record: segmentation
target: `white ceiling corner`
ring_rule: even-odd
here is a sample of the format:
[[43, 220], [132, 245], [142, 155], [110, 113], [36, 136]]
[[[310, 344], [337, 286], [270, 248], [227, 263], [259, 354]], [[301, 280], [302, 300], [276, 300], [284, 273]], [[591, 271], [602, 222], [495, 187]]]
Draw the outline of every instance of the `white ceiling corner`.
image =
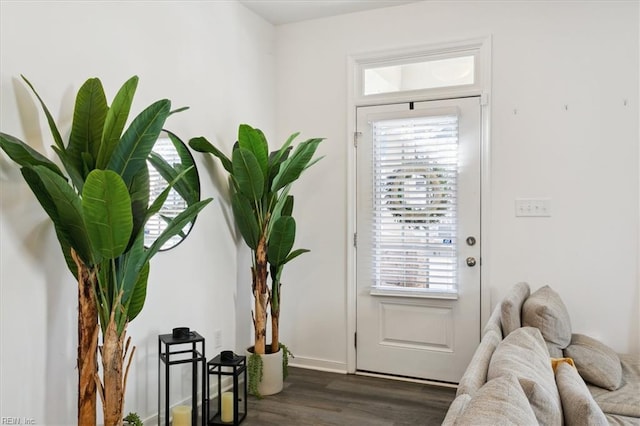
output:
[[278, 25], [351, 13], [368, 10], [395, 6], [425, 0], [239, 0], [239, 2], [272, 24]]

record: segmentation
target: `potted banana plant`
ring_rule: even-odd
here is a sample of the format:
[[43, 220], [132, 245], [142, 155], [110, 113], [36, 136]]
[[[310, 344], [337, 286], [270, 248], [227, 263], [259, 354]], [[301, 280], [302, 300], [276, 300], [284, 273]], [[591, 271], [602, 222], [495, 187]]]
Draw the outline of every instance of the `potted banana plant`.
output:
[[[211, 199], [200, 201], [198, 176], [193, 161], [165, 168], [164, 175], [170, 179], [164, 191], [150, 201], [148, 159], [168, 117], [172, 114], [170, 100], [160, 100], [147, 107], [126, 126], [139, 77], [134, 76], [122, 85], [109, 107], [100, 79], [92, 78], [84, 83], [77, 94], [72, 126], [68, 142], [64, 142], [50, 112], [30, 82], [23, 78], [40, 102], [55, 142], [53, 148], [65, 170], [66, 174], [53, 162], [16, 137], [0, 132], [0, 148], [21, 167], [22, 175], [52, 222], [68, 267], [78, 282], [78, 425], [96, 425], [96, 394], [101, 397], [105, 426], [121, 425], [123, 421], [124, 396], [128, 373], [135, 350], [126, 334], [127, 325], [139, 315], [144, 305], [151, 259], [172, 236], [182, 233]], [[166, 228], [148, 248], [144, 244], [144, 225], [149, 218], [160, 211], [172, 188], [180, 192], [189, 206], [174, 218], [168, 218]], [[179, 153], [188, 153], [186, 145], [175, 135], [168, 133]], [[154, 167], [170, 166], [155, 158]], [[98, 368], [98, 348], [102, 367]]]
[[[252, 316], [254, 327], [254, 344], [249, 350], [249, 391], [257, 396], [274, 394], [282, 390], [289, 350], [279, 341], [279, 327], [281, 296], [281, 279], [283, 268], [286, 264], [309, 250], [303, 249], [293, 249], [296, 231], [296, 222], [292, 215], [294, 198], [289, 193], [293, 184], [305, 170], [321, 159], [313, 157], [322, 138], [314, 138], [303, 141], [293, 149], [293, 143], [299, 133], [292, 134], [279, 149], [270, 152], [268, 142], [262, 131], [245, 124], [239, 126], [237, 143], [233, 147], [231, 159], [203, 137], [194, 138], [189, 141], [191, 148], [197, 151], [211, 154], [218, 158], [230, 177], [231, 202], [235, 221], [244, 241], [251, 250], [252, 260], [251, 274], [254, 305]], [[267, 326], [269, 311], [271, 315], [271, 343], [267, 345]], [[267, 281], [271, 272], [271, 284]]]

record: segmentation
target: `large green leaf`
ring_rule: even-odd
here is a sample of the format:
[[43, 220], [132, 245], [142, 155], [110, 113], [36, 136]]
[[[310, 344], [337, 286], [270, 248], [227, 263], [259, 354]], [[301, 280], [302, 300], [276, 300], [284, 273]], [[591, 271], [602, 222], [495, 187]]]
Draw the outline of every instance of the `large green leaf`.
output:
[[144, 220], [144, 224], [154, 215], [159, 212], [167, 199], [170, 191], [175, 183], [181, 180], [189, 171], [189, 169], [183, 171], [175, 177], [172, 181], [168, 183], [167, 187], [157, 196], [147, 210], [145, 216]]
[[128, 249], [118, 258], [117, 266], [117, 279], [119, 283], [119, 287], [123, 290], [123, 304], [127, 302], [133, 292], [141, 271], [144, 265], [145, 252], [144, 241], [144, 233], [140, 233], [135, 238]]
[[[198, 173], [193, 158], [183, 142], [178, 137], [171, 133], [167, 132], [180, 159], [180, 163], [174, 164], [170, 164], [160, 155], [152, 151], [149, 156], [148, 160], [166, 182], [174, 182], [173, 186], [176, 191], [184, 200], [188, 205], [200, 200], [200, 189]], [[178, 174], [182, 174], [181, 178], [177, 180]], [[181, 173], [186, 170], [186, 173]]]
[[81, 174], [75, 167], [72, 163], [66, 151], [57, 147], [58, 146], [51, 146], [57, 154], [65, 168], [65, 169], [78, 193], [81, 193], [84, 183], [84, 178]]
[[106, 115], [102, 136], [102, 140], [96, 161], [96, 168], [105, 169], [115, 148], [119, 142], [127, 121], [137, 86], [139, 80], [137, 76], [133, 76], [122, 86], [114, 98], [113, 102]]
[[124, 303], [128, 303], [127, 316], [129, 322], [136, 318], [143, 308], [145, 302], [147, 291], [147, 285], [150, 268], [150, 264], [147, 262], [141, 270], [130, 297]]
[[79, 192], [81, 192], [84, 181], [83, 176], [80, 175], [80, 171], [73, 164], [67, 153], [60, 133], [51, 114], [41, 98], [31, 83], [22, 75], [23, 79], [33, 92], [39, 101], [47, 119], [48, 124], [55, 143], [56, 144], [52, 147], [59, 157], [74, 185]]
[[253, 128], [251, 126], [244, 124], [239, 125], [238, 140], [239, 147], [252, 152], [256, 159], [264, 177], [267, 178], [268, 158], [268, 144], [266, 138], [261, 130]]
[[180, 233], [186, 225], [193, 222], [198, 214], [208, 203], [212, 201], [212, 197], [193, 204], [176, 216], [154, 242], [151, 247], [145, 251], [145, 262], [146, 262], [161, 249], [165, 242], [166, 242], [172, 237]]
[[224, 168], [228, 173], [233, 174], [232, 161], [224, 154], [210, 143], [206, 138], [202, 137], [196, 137], [189, 140], [189, 146], [196, 151], [200, 152], [209, 153], [219, 158]]
[[148, 259], [145, 264], [144, 234], [141, 233], [135, 240], [131, 246], [118, 260], [118, 281], [122, 290], [122, 297], [121, 301], [129, 321], [136, 317], [143, 307], [146, 294], [147, 281], [149, 270], [149, 264]]
[[295, 250], [294, 250], [289, 254], [285, 260], [282, 265], [283, 265], [289, 262], [302, 254], [310, 252], [310, 250], [306, 249], [297, 249]]
[[276, 191], [290, 183], [298, 179], [301, 174], [309, 164], [319, 144], [324, 139], [318, 138], [314, 139], [310, 139], [299, 144], [289, 158], [288, 158], [282, 163], [279, 171], [272, 184], [271, 190]]
[[292, 148], [291, 146], [287, 146], [282, 149], [277, 151], [272, 152], [269, 157], [269, 165], [268, 169], [269, 177], [269, 181], [268, 188], [270, 189], [274, 179], [279, 172], [282, 163], [287, 159]]
[[289, 194], [286, 198], [284, 206], [281, 214], [284, 216], [292, 216], [293, 209], [294, 205], [294, 196], [290, 195]]
[[254, 250], [257, 248], [260, 237], [260, 230], [256, 214], [248, 200], [241, 195], [234, 191], [232, 194], [232, 208], [236, 223], [242, 236], [249, 248]]
[[270, 158], [270, 167], [272, 165], [279, 164], [287, 158], [289, 153], [291, 149], [291, 144], [300, 133], [301, 132], [296, 132], [289, 136], [289, 137], [278, 151], [271, 153]]
[[85, 176], [94, 168], [102, 140], [102, 135], [108, 108], [106, 99], [102, 85], [98, 78], [91, 78], [86, 81], [80, 89], [76, 98], [72, 128], [69, 139], [69, 144], [66, 150], [73, 166]]
[[22, 78], [32, 91], [37, 98], [44, 112], [53, 137], [56, 145], [58, 149], [63, 150], [65, 149], [63, 141], [59, 131], [51, 114], [42, 99], [37, 92], [34, 87], [27, 79], [27, 78], [21, 75]]
[[264, 176], [261, 171], [260, 166], [254, 154], [248, 150], [243, 148], [239, 148], [233, 151], [232, 159], [233, 169], [233, 176], [238, 186], [240, 193], [249, 199], [254, 205], [259, 203], [264, 192]]
[[65, 224], [59, 217], [56, 206], [50, 194], [39, 175], [32, 169], [28, 167], [23, 167], [21, 171], [25, 180], [45, 211], [51, 219], [53, 223], [67, 266], [73, 275], [77, 278], [77, 267], [71, 255], [71, 246], [68, 240]]
[[[190, 169], [188, 173], [179, 181], [180, 185], [180, 189], [176, 184], [176, 189], [178, 192], [185, 200], [189, 204], [200, 200], [200, 183], [198, 171], [195, 165], [195, 161], [187, 146], [178, 136], [171, 132], [165, 130], [176, 150], [181, 161], [180, 166], [176, 171], [180, 172], [183, 170]], [[182, 189], [182, 185], [184, 185], [185, 189]]]
[[0, 133], [0, 146], [10, 158], [20, 166], [32, 166], [41, 165], [50, 169], [59, 175], [64, 176], [58, 166], [22, 141], [8, 134]]
[[267, 237], [271, 234], [274, 223], [283, 215], [290, 216], [292, 215], [288, 214], [283, 214], [283, 211], [286, 206], [289, 192], [291, 185], [287, 185], [279, 194], [274, 194], [278, 197], [275, 199], [275, 203], [273, 207], [274, 208], [270, 208], [271, 212], [270, 220], [268, 226], [267, 233]]
[[269, 263], [276, 266], [283, 264], [291, 250], [295, 241], [296, 226], [294, 218], [290, 216], [282, 216], [274, 223], [268, 242], [268, 249], [267, 254]]
[[107, 168], [114, 171], [119, 174], [127, 185], [129, 185], [134, 176], [146, 161], [162, 129], [162, 127], [170, 111], [170, 100], [160, 100], [149, 106], [135, 118], [122, 137], [119, 143], [114, 150], [108, 164]]
[[[29, 168], [22, 168], [23, 175], [34, 172], [38, 175], [43, 187], [48, 193], [47, 198], [52, 204], [56, 211], [55, 217], [50, 215], [51, 219], [58, 221], [57, 225], [69, 243], [70, 247], [73, 247], [85, 264], [90, 266], [95, 264], [100, 259], [96, 259], [92, 249], [91, 240], [84, 222], [82, 204], [78, 195], [68, 183], [66, 180], [45, 166], [36, 166]], [[33, 177], [24, 176], [28, 181], [33, 179]]]
[[131, 209], [133, 217], [133, 228], [130, 241], [131, 245], [139, 233], [143, 231], [146, 221], [146, 216], [150, 200], [150, 190], [149, 173], [147, 165], [145, 164], [134, 177], [129, 187], [129, 192], [131, 199]]
[[117, 173], [109, 170], [94, 170], [87, 176], [82, 195], [82, 206], [86, 225], [95, 251], [101, 254], [104, 258], [113, 259], [121, 255], [128, 245], [133, 227], [133, 220], [131, 208], [131, 199], [126, 185]]
[[[187, 204], [191, 204], [199, 199], [198, 192], [191, 186], [194, 182], [188, 182], [186, 174], [184, 175], [182, 179], [176, 179], [179, 174], [184, 170], [181, 164], [171, 165], [160, 155], [151, 151], [148, 161], [167, 183], [175, 181], [175, 183], [173, 187], [178, 194]], [[194, 168], [190, 166], [189, 170], [192, 171]]]

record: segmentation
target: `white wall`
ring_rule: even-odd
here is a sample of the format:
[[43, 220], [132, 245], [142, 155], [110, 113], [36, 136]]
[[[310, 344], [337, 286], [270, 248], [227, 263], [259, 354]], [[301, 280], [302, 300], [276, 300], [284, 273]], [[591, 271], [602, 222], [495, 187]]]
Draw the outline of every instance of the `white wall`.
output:
[[[140, 81], [132, 112], [137, 112], [159, 98], [170, 98], [174, 107], [189, 105], [192, 109], [169, 118], [168, 126], [185, 139], [203, 135], [216, 142], [223, 141], [229, 152], [239, 123], [247, 122], [260, 127], [268, 134], [275, 128], [274, 28], [235, 2], [0, 2], [0, 131], [25, 139], [39, 151], [53, 144], [44, 118], [20, 79], [20, 73], [28, 77], [45, 100], [63, 133], [68, 133], [76, 90], [88, 77], [100, 77], [110, 101], [124, 80], [137, 73]], [[64, 264], [52, 226], [13, 163], [0, 154], [0, 416], [33, 418], [38, 424], [65, 425], [76, 423], [76, 283]], [[189, 326], [205, 336], [209, 356], [222, 349], [245, 347], [249, 332], [249, 297], [248, 282], [236, 287], [237, 246], [230, 224], [230, 209], [220, 193], [228, 185], [220, 167], [197, 153], [204, 196], [215, 199], [201, 214], [190, 237], [173, 251], [158, 254], [153, 260], [146, 304], [140, 316], [128, 327], [137, 351], [128, 383], [125, 411], [137, 411], [144, 419], [157, 412], [157, 335], [170, 332], [174, 326]], [[223, 348], [214, 348], [214, 330], [223, 330]], [[213, 173], [204, 169], [213, 165]]]
[[[347, 251], [349, 247], [347, 199], [347, 158], [351, 143], [346, 133], [354, 124], [347, 122], [347, 56], [352, 54], [492, 36], [491, 175], [488, 227], [489, 245], [484, 247], [484, 264], [491, 269], [483, 291], [489, 291], [492, 306], [518, 281], [527, 280], [534, 290], [547, 283], [559, 292], [569, 309], [574, 331], [590, 334], [622, 352], [640, 352], [638, 259], [639, 211], [638, 45], [639, 41], [638, 2], [474, 2], [425, 2], [277, 27], [277, 129], [281, 139], [294, 130], [301, 130], [304, 136], [323, 136], [327, 138], [320, 150], [326, 157], [296, 184], [299, 245], [313, 250], [285, 270], [281, 338], [288, 343], [302, 365], [346, 370], [347, 338], [345, 328], [348, 278]], [[551, 197], [551, 218], [514, 218], [515, 198]]]

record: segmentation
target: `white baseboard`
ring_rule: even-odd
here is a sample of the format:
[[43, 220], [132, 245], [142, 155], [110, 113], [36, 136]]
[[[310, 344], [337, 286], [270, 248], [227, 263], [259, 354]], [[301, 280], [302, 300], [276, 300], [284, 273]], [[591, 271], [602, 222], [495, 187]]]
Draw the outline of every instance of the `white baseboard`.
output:
[[339, 362], [320, 359], [303, 357], [299, 356], [295, 356], [295, 358], [289, 358], [289, 366], [315, 370], [336, 373], [347, 374], [347, 367], [346, 363]]

